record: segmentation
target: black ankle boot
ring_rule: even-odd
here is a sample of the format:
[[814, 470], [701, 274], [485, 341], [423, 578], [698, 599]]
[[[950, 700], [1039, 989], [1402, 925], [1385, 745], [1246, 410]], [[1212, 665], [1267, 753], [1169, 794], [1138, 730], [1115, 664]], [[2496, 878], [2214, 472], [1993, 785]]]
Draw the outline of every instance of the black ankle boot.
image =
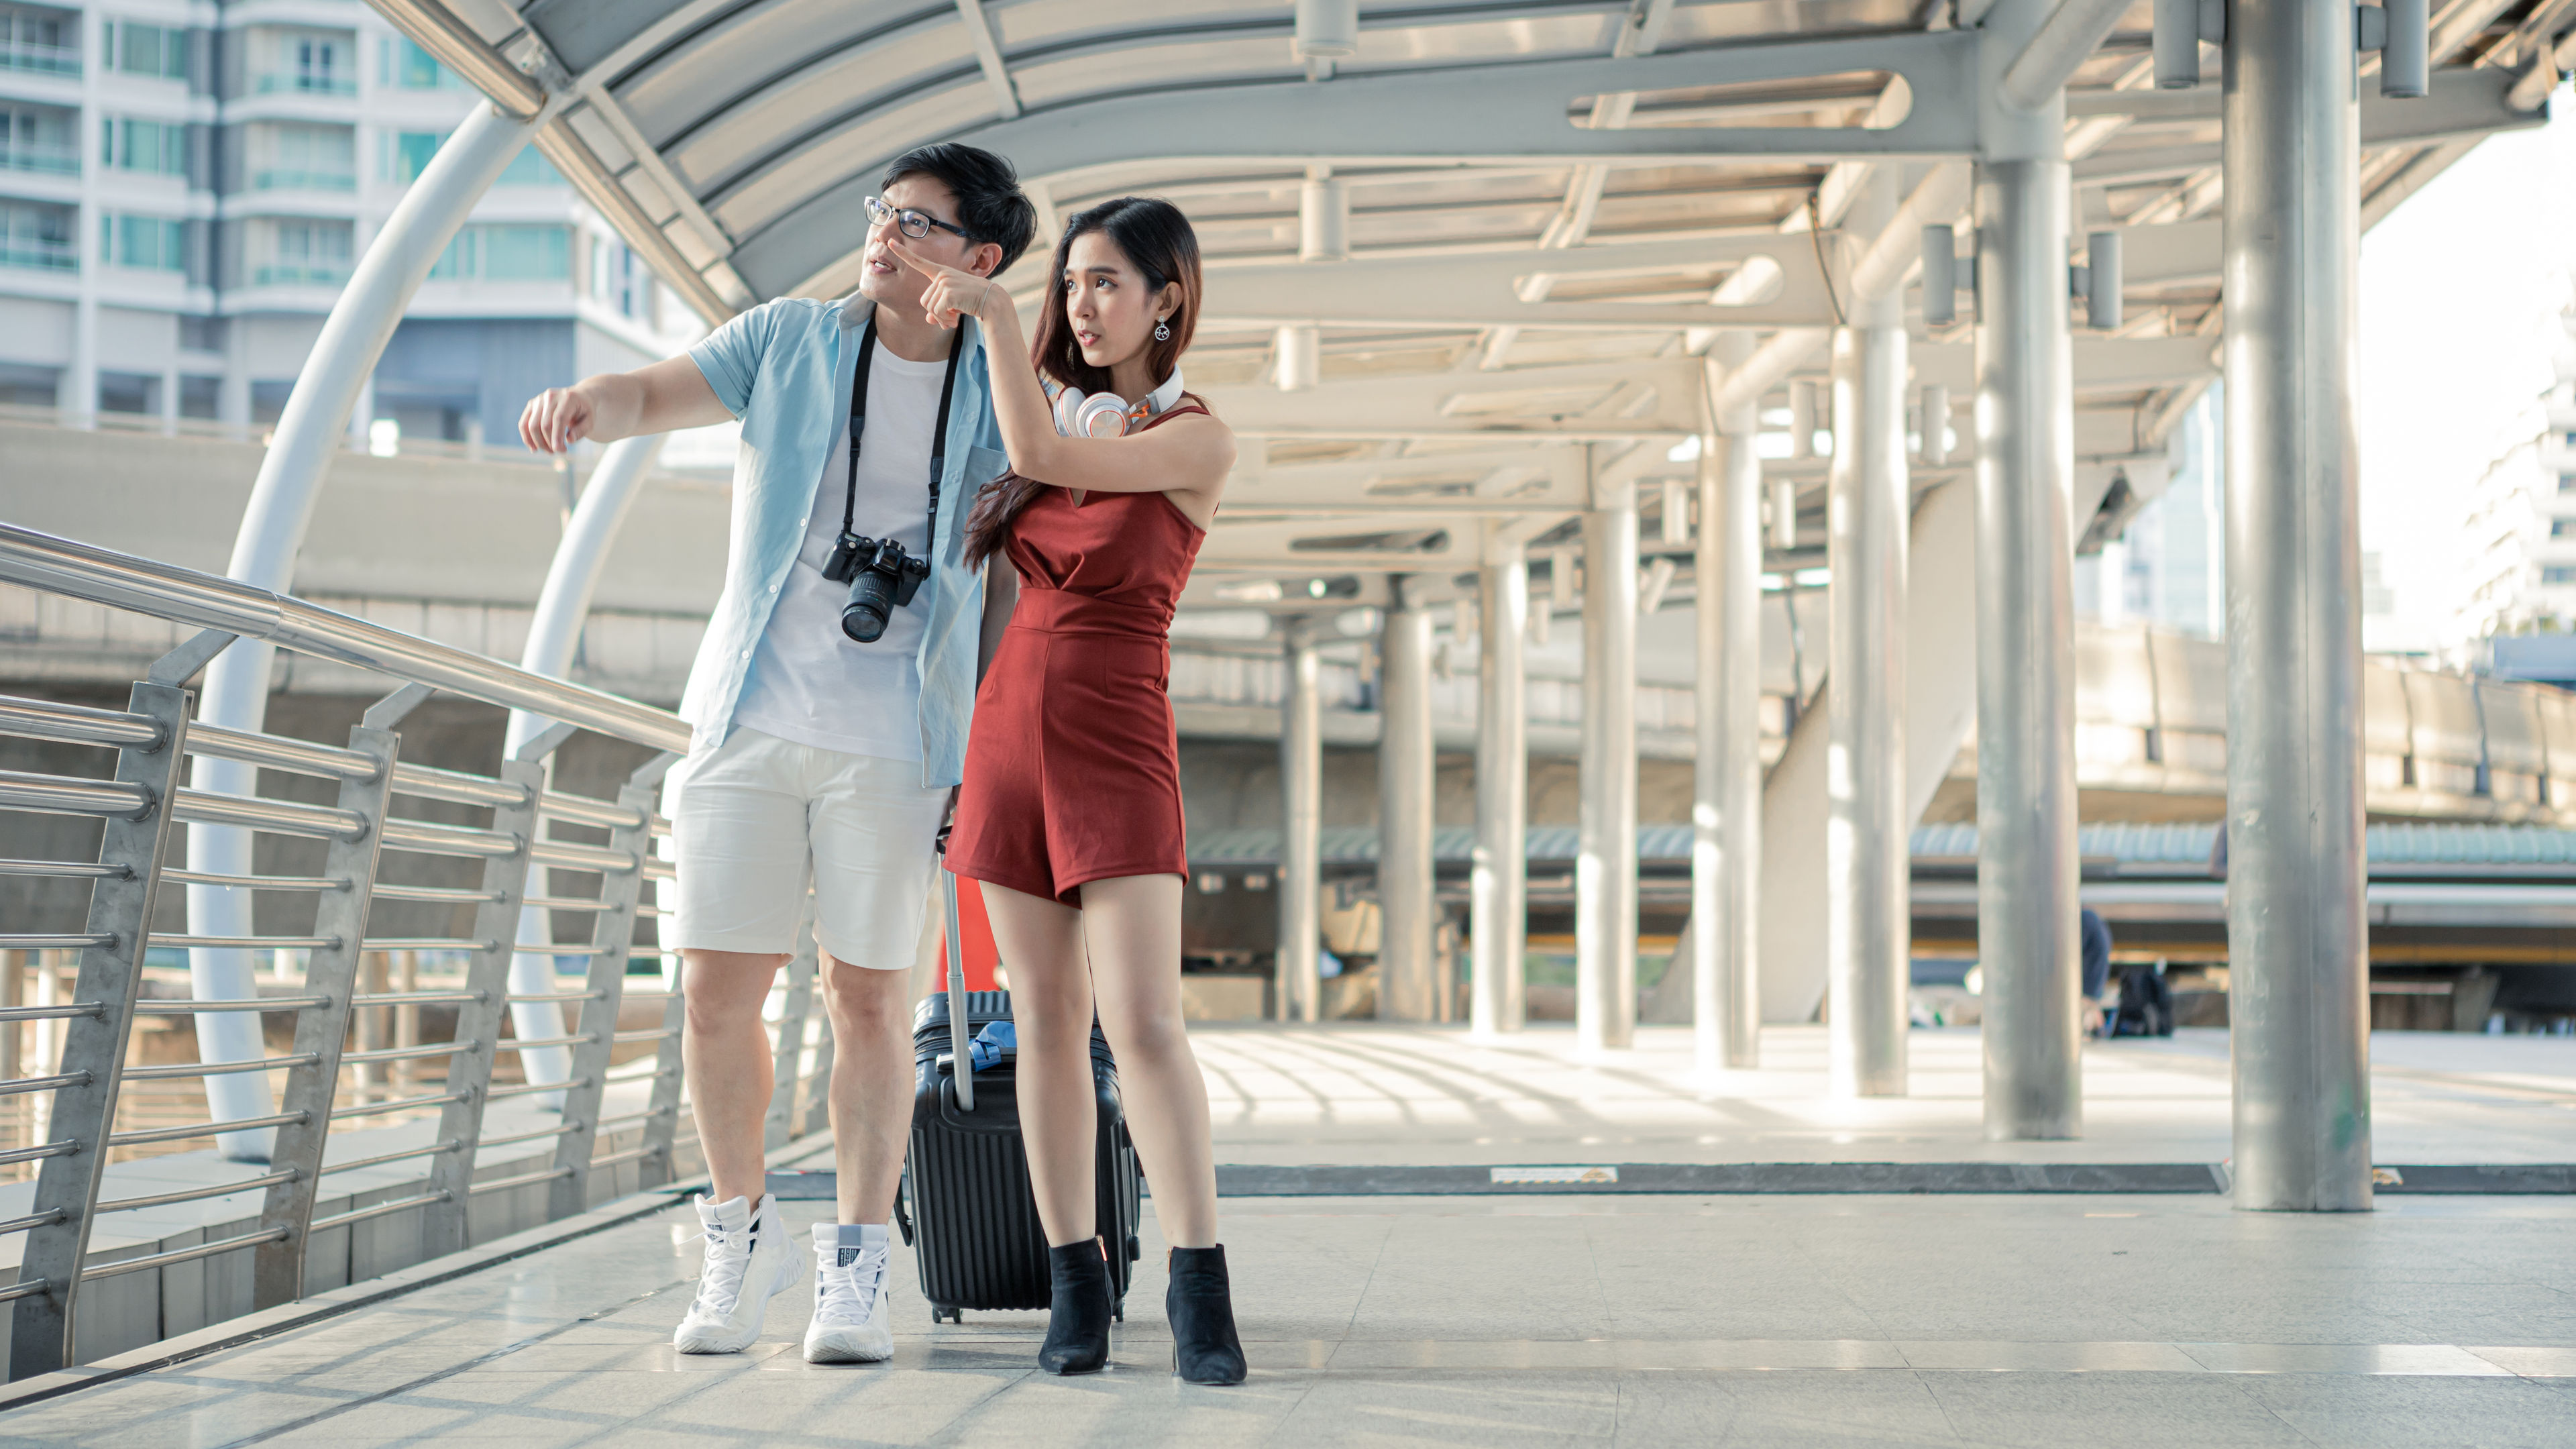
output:
[[1222, 1245], [1206, 1248], [1173, 1248], [1170, 1253], [1166, 1311], [1174, 1342], [1176, 1374], [1188, 1382], [1209, 1385], [1241, 1384], [1248, 1373], [1231, 1306], [1229, 1277]]
[[1049, 1248], [1051, 1295], [1049, 1327], [1039, 1354], [1039, 1367], [1050, 1373], [1065, 1375], [1098, 1372], [1107, 1362], [1112, 1308], [1109, 1269], [1097, 1240], [1087, 1238], [1077, 1243]]

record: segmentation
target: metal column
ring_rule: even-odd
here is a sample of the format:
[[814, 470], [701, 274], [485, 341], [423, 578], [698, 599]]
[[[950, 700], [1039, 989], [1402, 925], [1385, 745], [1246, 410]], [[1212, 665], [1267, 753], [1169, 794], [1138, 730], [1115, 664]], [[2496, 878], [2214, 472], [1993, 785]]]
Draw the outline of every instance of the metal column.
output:
[[[605, 448], [567, 523], [544, 580], [520, 666], [536, 674], [562, 679], [569, 673], [596, 588], [625, 515], [666, 436], [651, 434], [617, 440]], [[510, 1007], [514, 1033], [519, 1040], [550, 1040], [566, 1035], [563, 1007], [554, 1002], [517, 1002]], [[509, 989], [515, 994], [532, 995], [556, 991], [553, 957], [522, 951], [512, 958]], [[556, 1045], [519, 1051], [524, 1078], [531, 1083], [567, 1081], [571, 1073], [572, 1048]], [[513, 710], [508, 719], [503, 753], [506, 759], [551, 723], [527, 711]], [[514, 944], [543, 944], [552, 942], [551, 913], [539, 908], [524, 908]], [[548, 889], [531, 889], [531, 894], [552, 894]]]
[[1637, 896], [1637, 789], [1635, 705], [1639, 535], [1633, 490], [1626, 484], [1594, 484], [1591, 509], [1583, 516], [1583, 707], [1579, 767], [1576, 1035], [1578, 1052], [1631, 1047], [1636, 1017]]
[[[234, 579], [279, 592], [290, 590], [295, 560], [330, 460], [340, 446], [344, 425], [412, 296], [478, 200], [534, 132], [534, 123], [505, 117], [488, 104], [478, 104], [438, 151], [376, 234], [328, 317], [283, 411], [249, 499], [227, 572]], [[216, 659], [206, 675], [200, 721], [248, 731], [262, 727], [275, 647], [247, 637]], [[251, 891], [193, 884], [187, 887], [191, 934], [236, 937], [254, 934]], [[246, 999], [256, 995], [250, 951], [191, 949], [192, 992], [198, 999]], [[208, 1063], [254, 1060], [263, 1054], [256, 1014], [222, 1013], [196, 1016], [200, 1058]], [[197, 825], [190, 830], [189, 867], [197, 872], [246, 876], [254, 870], [251, 833], [237, 828]], [[214, 1120], [237, 1120], [271, 1113], [266, 1074], [246, 1072], [210, 1076], [205, 1083]], [[245, 795], [255, 794], [256, 766], [200, 757], [192, 780], [196, 788]], [[263, 1130], [223, 1134], [217, 1145], [228, 1158], [265, 1160], [271, 1134]]]
[[[1977, 458], [1975, 468], [1977, 556], [1979, 951], [1983, 981], [1984, 1126], [1990, 1140], [2072, 1138], [2081, 1131], [2077, 821], [2073, 744], [2071, 529], [2073, 402], [2068, 273], [2069, 169], [2064, 157], [2062, 91], [2027, 112], [1987, 100], [1989, 155], [1978, 172]], [[2051, 8], [2038, 0], [2003, 0], [1988, 17], [2012, 41], [2038, 29]]]
[[1281, 701], [1280, 772], [1282, 792], [1282, 836], [1278, 890], [1278, 941], [1275, 962], [1275, 1009], [1279, 1020], [1311, 1022], [1320, 1019], [1320, 898], [1321, 732], [1319, 627], [1314, 621], [1291, 621], [1285, 647], [1286, 685]]
[[[1699, 483], [1701, 524], [1696, 567], [1698, 585], [1691, 935], [1696, 1062], [1701, 1071], [1753, 1069], [1759, 1065], [1759, 910], [1763, 773], [1760, 755], [1761, 648], [1760, 603], [1762, 474], [1756, 451], [1758, 401], [1748, 396], [1713, 418], [1713, 446], [1705, 448]], [[1739, 331], [1720, 335], [1712, 354], [1728, 370], [1744, 366], [1754, 349], [1750, 335]]]
[[2364, 861], [2356, 451], [2352, 418], [2358, 218], [2356, 73], [2349, 11], [2313, 1], [2240, 0], [2229, 7], [2223, 116], [2227, 517], [2229, 926], [2236, 1206], [2272, 1210], [2362, 1210], [2372, 1207]]
[[1527, 753], [1527, 705], [1524, 660], [1529, 602], [1526, 551], [1520, 540], [1489, 537], [1480, 582], [1480, 684], [1476, 768], [1476, 833], [1471, 874], [1472, 1030], [1480, 1034], [1517, 1031], [1525, 1024]]
[[1438, 910], [1434, 890], [1433, 816], [1435, 759], [1430, 696], [1432, 614], [1415, 595], [1411, 578], [1390, 579], [1393, 598], [1384, 618], [1381, 650], [1380, 853], [1377, 869], [1382, 918], [1377, 1011], [1382, 1020], [1430, 1021], [1437, 1018], [1438, 998], [1433, 942]]
[[1835, 446], [1828, 497], [1828, 559], [1834, 592], [1829, 632], [1827, 808], [1827, 944], [1830, 1081], [1838, 1096], [1896, 1096], [1905, 1094], [1910, 973], [1910, 817], [1905, 786], [1906, 652], [1910, 502], [1905, 447], [1906, 337], [1894, 299], [1866, 305], [1834, 340], [1832, 393]]

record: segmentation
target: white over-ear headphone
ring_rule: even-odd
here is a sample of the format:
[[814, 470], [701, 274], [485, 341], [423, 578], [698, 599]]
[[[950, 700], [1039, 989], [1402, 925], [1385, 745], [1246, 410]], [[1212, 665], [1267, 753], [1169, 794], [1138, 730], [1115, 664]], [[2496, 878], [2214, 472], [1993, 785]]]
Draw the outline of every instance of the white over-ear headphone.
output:
[[1141, 402], [1133, 405], [1110, 393], [1087, 394], [1072, 386], [1054, 386], [1054, 421], [1060, 435], [1099, 438], [1117, 437], [1175, 404], [1183, 392], [1182, 374], [1176, 369], [1174, 375]]

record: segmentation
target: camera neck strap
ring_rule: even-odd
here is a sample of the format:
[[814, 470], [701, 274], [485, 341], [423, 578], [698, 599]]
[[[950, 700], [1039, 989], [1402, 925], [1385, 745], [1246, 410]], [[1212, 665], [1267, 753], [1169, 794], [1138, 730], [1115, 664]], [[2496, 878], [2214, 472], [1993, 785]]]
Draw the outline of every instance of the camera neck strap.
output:
[[[847, 480], [841, 538], [846, 542], [854, 537], [856, 474], [864, 429], [867, 394], [877, 336], [876, 322], [872, 312], [863, 334], [855, 368], [849, 415]], [[953, 335], [933, 430], [928, 485], [928, 516], [930, 533], [921, 556], [926, 560], [934, 558], [941, 485], [944, 472], [944, 449], [962, 351], [964, 332], [962, 320]]]

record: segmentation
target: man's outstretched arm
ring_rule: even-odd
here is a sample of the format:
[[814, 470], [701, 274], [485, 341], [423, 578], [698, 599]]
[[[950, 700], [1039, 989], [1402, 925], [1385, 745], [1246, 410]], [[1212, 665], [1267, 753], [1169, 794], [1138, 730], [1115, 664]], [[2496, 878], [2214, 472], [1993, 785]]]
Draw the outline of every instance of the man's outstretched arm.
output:
[[598, 374], [567, 388], [549, 389], [529, 401], [520, 420], [520, 434], [527, 447], [540, 453], [562, 453], [579, 439], [607, 442], [622, 438], [723, 423], [733, 418], [692, 358], [682, 355], [627, 372]]

